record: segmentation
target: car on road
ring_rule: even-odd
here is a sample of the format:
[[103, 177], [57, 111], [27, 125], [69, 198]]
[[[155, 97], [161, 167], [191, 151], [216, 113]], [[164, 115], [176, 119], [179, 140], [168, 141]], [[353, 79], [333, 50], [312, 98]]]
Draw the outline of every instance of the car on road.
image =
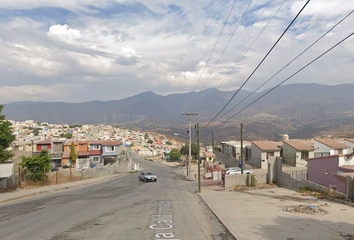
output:
[[140, 173], [139, 177], [138, 177], [140, 181], [146, 181], [144, 182], [152, 181], [156, 182], [157, 180], [157, 176], [152, 173], [153, 172], [148, 171], [144, 171]]

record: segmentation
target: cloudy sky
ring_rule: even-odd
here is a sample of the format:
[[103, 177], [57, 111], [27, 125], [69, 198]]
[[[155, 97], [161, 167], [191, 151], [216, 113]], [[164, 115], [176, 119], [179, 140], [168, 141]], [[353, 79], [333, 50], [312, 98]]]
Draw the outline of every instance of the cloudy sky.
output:
[[[234, 90], [240, 87], [302, 7], [306, 1], [290, 0], [177, 0], [50, 0], [0, 0], [0, 104], [18, 101], [44, 101], [83, 102], [93, 100], [100, 100], [104, 101], [124, 98], [146, 91], [151, 91], [163, 95], [188, 92], [214, 87], [224, 90]], [[300, 53], [341, 19], [354, 9], [354, 0], [312, 0], [262, 65], [243, 88], [251, 91], [255, 89]], [[286, 83], [310, 83], [331, 84], [353, 83], [354, 36], [290, 80]], [[270, 82], [264, 88], [269, 88], [277, 84], [354, 31], [354, 14], [352, 14], [329, 34]], [[261, 35], [255, 40], [262, 30]]]

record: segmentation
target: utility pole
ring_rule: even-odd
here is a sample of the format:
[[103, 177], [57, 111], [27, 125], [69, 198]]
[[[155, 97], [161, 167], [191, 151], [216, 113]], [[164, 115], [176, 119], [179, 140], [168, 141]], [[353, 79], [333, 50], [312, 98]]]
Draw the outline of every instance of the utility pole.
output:
[[188, 177], [190, 180], [191, 176], [191, 116], [194, 115], [198, 115], [198, 113], [183, 113], [182, 111], [182, 115], [186, 115], [188, 116], [189, 126], [189, 149], [188, 166]]
[[201, 193], [201, 183], [200, 168], [200, 146], [199, 131], [199, 123], [197, 123], [197, 139], [198, 155], [198, 192]]
[[214, 143], [214, 133], [212, 130], [212, 146], [213, 160], [213, 169], [215, 165], [214, 150], [214, 146], [215, 148]]
[[241, 132], [240, 137], [241, 135], [241, 151], [240, 155], [241, 161], [241, 174], [243, 174], [244, 165], [243, 156], [243, 125], [241, 122], [240, 128]]

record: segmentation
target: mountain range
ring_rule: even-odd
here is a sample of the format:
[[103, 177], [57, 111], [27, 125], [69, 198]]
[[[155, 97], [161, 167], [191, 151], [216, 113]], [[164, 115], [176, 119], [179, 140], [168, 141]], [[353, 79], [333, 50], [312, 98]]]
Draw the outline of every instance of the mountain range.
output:
[[[309, 84], [291, 84], [280, 86], [274, 90], [270, 89], [253, 93], [242, 89], [236, 94], [236, 90], [230, 91], [220, 91], [216, 89], [207, 89], [197, 93], [172, 94], [165, 96], [158, 95], [152, 92], [144, 92], [134, 96], [120, 100], [106, 101], [95, 101], [80, 103], [48, 102], [17, 102], [6, 104], [3, 111], [7, 119], [18, 121], [31, 119], [38, 122], [47, 122], [57, 124], [108, 124], [130, 128], [160, 132], [166, 134], [177, 134], [186, 139], [187, 122], [186, 116], [182, 116], [182, 111], [189, 112], [198, 112], [197, 116], [192, 117], [194, 123], [200, 121], [202, 141], [211, 142], [210, 132], [214, 131], [216, 141], [223, 140], [239, 139], [240, 135], [239, 124], [244, 124], [244, 138], [248, 140], [279, 140], [281, 135], [287, 133], [292, 138], [306, 138], [326, 136], [354, 136], [354, 100], [352, 96], [354, 91], [354, 84], [331, 85]], [[214, 118], [234, 95], [235, 96], [228, 107], [211, 123], [204, 127], [210, 120]], [[225, 111], [230, 113], [223, 116]], [[235, 109], [229, 109], [236, 105]]]

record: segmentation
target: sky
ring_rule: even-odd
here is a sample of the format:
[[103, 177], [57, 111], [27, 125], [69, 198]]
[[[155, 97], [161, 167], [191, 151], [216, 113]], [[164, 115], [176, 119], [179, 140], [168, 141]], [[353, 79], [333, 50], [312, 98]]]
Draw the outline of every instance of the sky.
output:
[[[217, 88], [222, 91], [239, 89], [307, 1], [293, 0], [184, 0], [60, 0], [0, 0], [0, 104], [22, 101], [69, 102], [83, 102], [95, 100], [105, 101], [121, 99], [151, 90], [160, 95], [198, 91], [209, 88]], [[244, 86], [245, 90], [253, 91], [304, 50], [354, 9], [354, 0], [312, 0], [285, 34], [266, 59]], [[330, 52], [290, 79], [284, 84], [301, 83], [315, 83], [331, 85], [349, 83], [354, 83], [352, 75], [354, 52], [354, 37], [351, 37]], [[310, 49], [259, 90], [271, 88], [285, 79], [353, 32], [354, 13], [352, 14]]]

